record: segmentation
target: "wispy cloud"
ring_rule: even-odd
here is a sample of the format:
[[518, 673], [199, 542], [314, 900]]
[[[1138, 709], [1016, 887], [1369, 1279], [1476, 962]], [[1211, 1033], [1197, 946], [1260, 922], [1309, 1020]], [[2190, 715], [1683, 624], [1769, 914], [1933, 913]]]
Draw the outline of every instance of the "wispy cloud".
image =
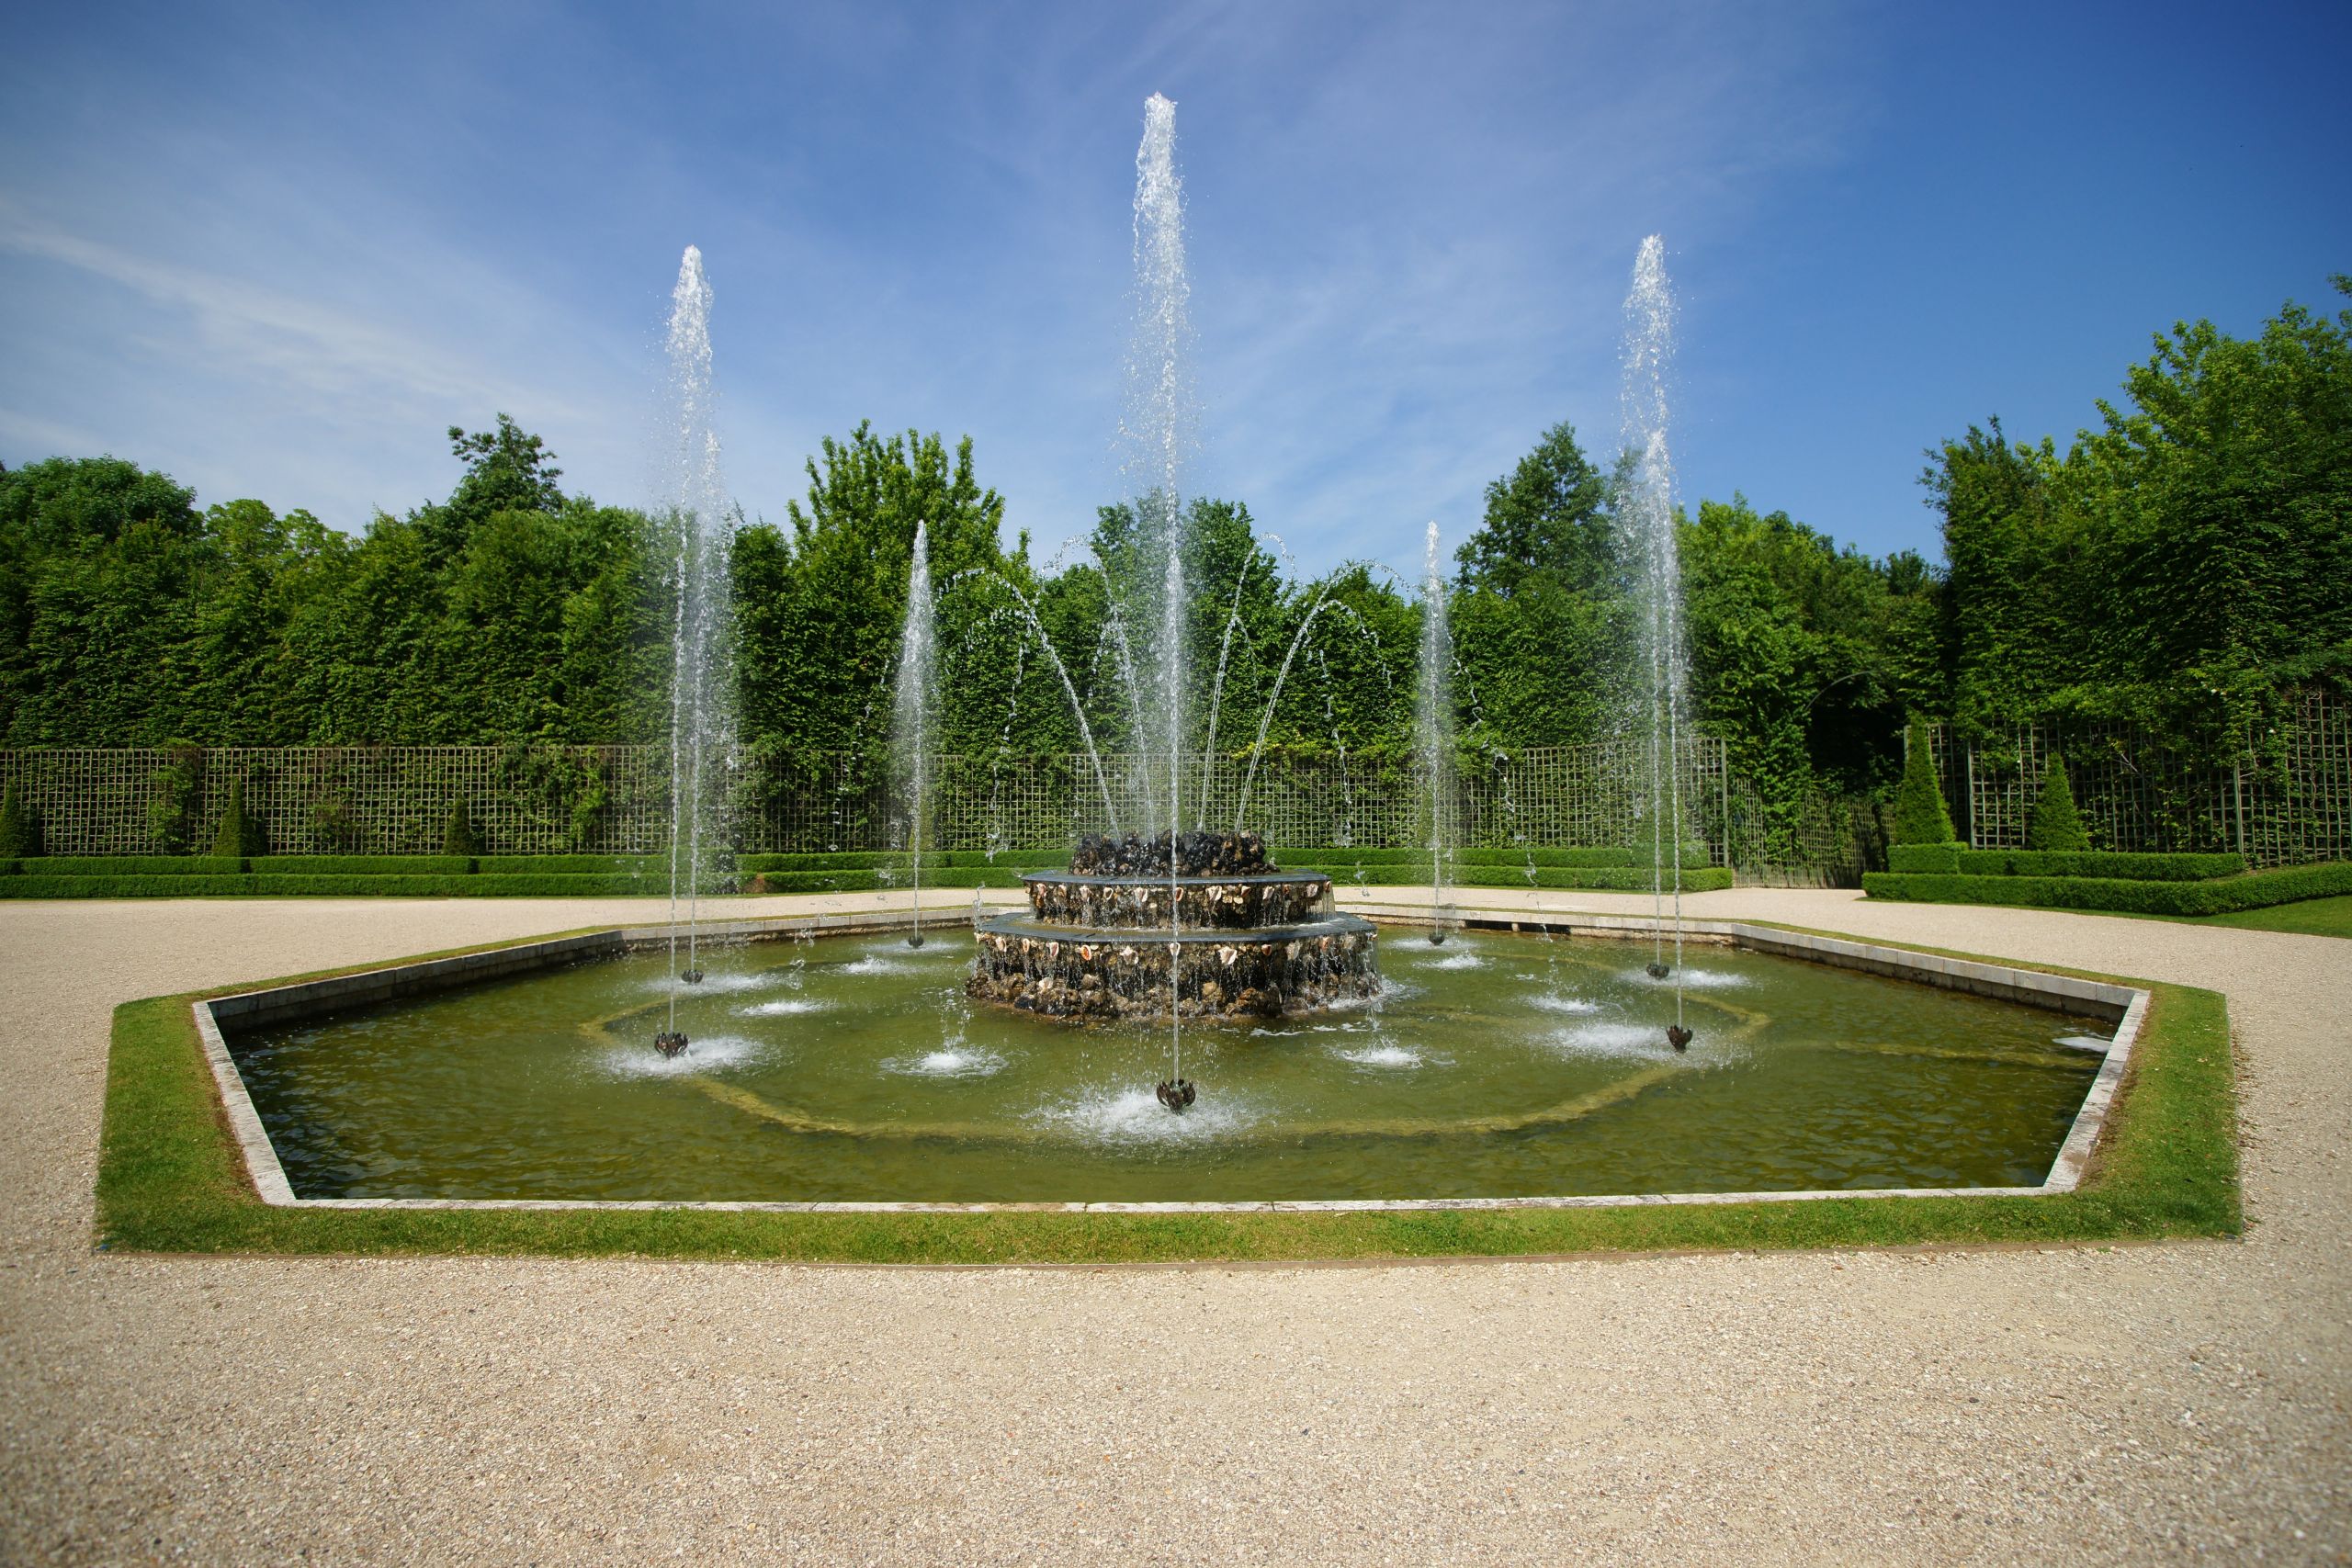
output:
[[150, 349], [242, 367], [246, 373], [277, 379], [293, 391], [318, 398], [322, 415], [368, 421], [387, 414], [427, 421], [489, 398], [510, 400], [526, 392], [547, 418], [580, 419], [580, 406], [547, 398], [545, 388], [498, 366], [393, 329], [382, 320], [341, 310], [250, 282], [164, 258], [138, 254], [30, 220], [17, 206], [0, 197], [0, 249], [56, 263], [134, 291], [151, 302], [183, 313], [189, 338], [150, 337]]

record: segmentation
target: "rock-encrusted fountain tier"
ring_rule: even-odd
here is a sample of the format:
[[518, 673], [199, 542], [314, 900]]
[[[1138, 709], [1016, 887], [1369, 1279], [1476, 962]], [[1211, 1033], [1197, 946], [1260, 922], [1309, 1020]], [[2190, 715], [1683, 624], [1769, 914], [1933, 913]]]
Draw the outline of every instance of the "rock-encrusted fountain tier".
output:
[[[1366, 919], [1336, 913], [1328, 874], [1273, 868], [1255, 833], [1176, 834], [1172, 872], [1170, 836], [1084, 839], [1067, 871], [1024, 874], [1030, 911], [985, 920], [978, 929], [978, 960], [967, 989], [974, 998], [1055, 1017], [1094, 1020], [1167, 1018], [1170, 1011], [1171, 959], [1175, 969], [1174, 1007], [1184, 1017], [1266, 1017], [1306, 1011], [1374, 994], [1379, 989], [1375, 928]], [[1177, 908], [1172, 937], [1170, 916], [1171, 896]]]

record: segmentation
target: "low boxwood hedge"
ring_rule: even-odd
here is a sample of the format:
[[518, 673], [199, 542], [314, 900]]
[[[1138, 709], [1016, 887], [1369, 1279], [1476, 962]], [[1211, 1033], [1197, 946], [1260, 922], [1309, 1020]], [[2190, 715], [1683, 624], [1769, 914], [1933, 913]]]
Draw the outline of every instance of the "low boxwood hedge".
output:
[[232, 896], [251, 892], [251, 877], [240, 874], [179, 874], [62, 875], [32, 873], [0, 878], [0, 897], [27, 899], [187, 897]]
[[233, 874], [204, 875], [79, 875], [22, 874], [0, 878], [0, 898], [124, 898], [225, 897], [589, 897], [641, 896], [646, 890], [637, 877], [609, 874], [424, 874], [409, 875]]
[[[1455, 866], [1504, 866], [1640, 868], [1645, 877], [1651, 859], [1647, 851], [1619, 847], [1582, 848], [1459, 848], [1453, 856]], [[1334, 864], [1420, 866], [1425, 874], [1431, 856], [1426, 848], [1364, 848], [1327, 846], [1269, 850], [1270, 857], [1284, 867], [1328, 868]], [[1682, 860], [1685, 868], [1702, 868], [1712, 863], [1704, 844], [1686, 845]]]
[[[872, 891], [909, 891], [913, 886], [902, 863], [896, 872], [853, 869], [825, 870], [783, 870], [754, 873], [742, 880], [743, 891], [755, 894], [809, 893], [841, 893]], [[1019, 872], [1010, 863], [999, 868], [943, 867], [924, 869], [922, 885], [924, 889], [1011, 888], [1020, 886]]]
[[[1654, 888], [1653, 874], [1648, 867], [1549, 867], [1539, 865], [1531, 880], [1524, 866], [1470, 866], [1458, 868], [1453, 885], [1465, 887], [1507, 887], [1532, 886], [1553, 889], [1578, 889], [1649, 892]], [[1690, 893], [1720, 890], [1734, 886], [1734, 873], [1727, 867], [1686, 867], [1679, 876], [1681, 891]]]
[[473, 868], [480, 874], [580, 874], [639, 876], [656, 872], [666, 877], [669, 863], [667, 855], [610, 855], [575, 854], [487, 855], [474, 856]]
[[2020, 850], [1973, 850], [1958, 844], [1894, 845], [1889, 849], [1889, 871], [1894, 873], [2003, 876], [2082, 877], [2156, 881], [2198, 881], [2237, 874], [2246, 870], [2244, 857], [2235, 853], [2089, 852], [2039, 852]]
[[2071, 876], [1999, 876], [1888, 872], [1864, 874], [1864, 889], [1871, 898], [2022, 906], [2181, 917], [2217, 915], [2352, 892], [2352, 863], [2329, 863], [2196, 882], [2159, 881]]
[[179, 877], [232, 875], [245, 871], [245, 862], [234, 857], [179, 855], [28, 857], [15, 863], [20, 874], [51, 876], [93, 876]]
[[[747, 854], [737, 857], [738, 871], [745, 876], [766, 873], [907, 871], [910, 858], [905, 852], [842, 852]], [[927, 869], [1026, 870], [1052, 869], [1068, 863], [1068, 848], [1057, 850], [1003, 850], [991, 856], [983, 851], [924, 852], [921, 863]]]
[[251, 857], [245, 868], [261, 874], [360, 876], [387, 875], [467, 875], [476, 868], [471, 858], [442, 855], [279, 855]]

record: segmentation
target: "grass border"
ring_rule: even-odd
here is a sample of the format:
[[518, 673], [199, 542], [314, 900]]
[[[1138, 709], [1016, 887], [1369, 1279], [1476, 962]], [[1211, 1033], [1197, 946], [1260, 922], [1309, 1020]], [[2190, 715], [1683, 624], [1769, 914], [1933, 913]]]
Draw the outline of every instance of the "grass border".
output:
[[[111, 1251], [285, 1255], [628, 1257], [893, 1264], [1071, 1264], [1363, 1260], [1610, 1252], [2059, 1243], [2237, 1235], [2241, 1232], [2234, 1066], [2224, 998], [2200, 988], [2124, 980], [2151, 991], [2151, 1008], [2086, 1179], [2074, 1192], [2025, 1196], [1896, 1198], [1516, 1210], [1136, 1214], [1039, 1213], [805, 1213], [700, 1210], [300, 1210], [265, 1205], [249, 1186], [191, 1015], [192, 1001], [261, 988], [250, 982], [127, 1002], [115, 1010], [96, 1188], [96, 1246]], [[288, 977], [274, 984], [379, 969], [380, 962]], [[514, 945], [503, 942], [417, 956], [410, 962]], [[2113, 977], [2040, 964], [2089, 980]]]

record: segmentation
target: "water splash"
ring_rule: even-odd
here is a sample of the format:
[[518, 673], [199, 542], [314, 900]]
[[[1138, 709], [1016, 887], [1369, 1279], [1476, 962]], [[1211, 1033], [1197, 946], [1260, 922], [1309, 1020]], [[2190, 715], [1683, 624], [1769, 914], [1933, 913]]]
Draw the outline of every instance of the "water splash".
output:
[[1683, 1023], [1681, 863], [1685, 834], [1679, 788], [1679, 748], [1687, 689], [1673, 465], [1668, 438], [1668, 374], [1673, 350], [1674, 305], [1665, 268], [1663, 237], [1653, 234], [1642, 243], [1625, 304], [1626, 328], [1621, 412], [1623, 443], [1634, 458], [1619, 510], [1635, 571], [1642, 660], [1645, 669], [1645, 723], [1648, 764], [1647, 808], [1653, 837], [1654, 966], [1665, 966], [1665, 902], [1671, 886], [1677, 1026]]
[[1232, 830], [1241, 831], [1257, 771], [1280, 697], [1293, 663], [1317, 617], [1329, 601], [1330, 583], [1322, 585], [1289, 645], [1272, 688], [1251, 749], [1249, 765], [1237, 806]]
[[[676, 542], [673, 573], [675, 594], [671, 703], [670, 964], [673, 974], [697, 975], [698, 895], [712, 877], [707, 845], [715, 839], [719, 778], [733, 745], [733, 706], [725, 679], [728, 631], [728, 564], [734, 525], [720, 470], [709, 322], [713, 298], [699, 249], [689, 244], [684, 253], [673, 292], [666, 338], [671, 429], [667, 502]], [[670, 1032], [676, 1032], [675, 996], [670, 1005]], [[682, 924], [684, 947], [683, 970], [679, 952]]]
[[1421, 640], [1415, 719], [1416, 748], [1423, 785], [1431, 865], [1431, 901], [1429, 936], [1432, 944], [1442, 941], [1451, 919], [1445, 894], [1453, 873], [1456, 835], [1453, 711], [1449, 681], [1453, 654], [1448, 621], [1448, 604], [1438, 525], [1431, 520], [1426, 533]]
[[891, 741], [894, 777], [901, 793], [900, 805], [908, 851], [913, 903], [913, 925], [908, 944], [922, 947], [921, 871], [927, 836], [927, 765], [934, 697], [935, 637], [926, 522], [919, 520], [915, 527], [908, 598], [894, 689]]

